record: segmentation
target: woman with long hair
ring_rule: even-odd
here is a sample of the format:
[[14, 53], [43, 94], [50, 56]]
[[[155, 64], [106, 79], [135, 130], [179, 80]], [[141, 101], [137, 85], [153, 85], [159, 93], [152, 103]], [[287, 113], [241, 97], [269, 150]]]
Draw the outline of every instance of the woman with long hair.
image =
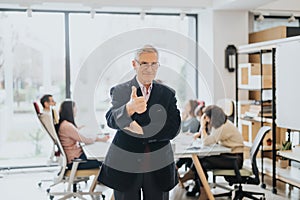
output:
[[67, 156], [68, 168], [71, 168], [73, 163], [72, 161], [77, 158], [88, 161], [79, 164], [78, 169], [90, 169], [100, 167], [103, 163], [96, 160], [88, 160], [81, 147], [79, 144], [80, 141], [86, 144], [90, 144], [99, 141], [106, 142], [109, 138], [109, 136], [105, 136], [104, 138], [94, 137], [96, 138], [89, 138], [84, 136], [80, 134], [77, 126], [74, 119], [75, 118], [77, 109], [76, 108], [75, 102], [71, 101], [65, 101], [60, 105], [59, 115], [60, 117], [58, 127], [58, 135], [64, 150]]

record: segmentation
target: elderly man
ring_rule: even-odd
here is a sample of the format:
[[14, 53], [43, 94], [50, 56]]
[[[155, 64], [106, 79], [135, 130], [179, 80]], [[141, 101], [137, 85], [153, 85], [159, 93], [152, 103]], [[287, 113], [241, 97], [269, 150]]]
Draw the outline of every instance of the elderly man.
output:
[[177, 175], [174, 162], [173, 153], [170, 142], [179, 132], [180, 128], [180, 114], [176, 104], [175, 91], [168, 87], [154, 80], [159, 66], [158, 57], [158, 52], [153, 46], [147, 45], [137, 51], [134, 60], [132, 60], [132, 65], [137, 75], [131, 80], [116, 86], [111, 89], [112, 106], [107, 113], [106, 116], [108, 126], [117, 130], [111, 146], [108, 152], [98, 180], [104, 184], [114, 189], [114, 195], [116, 200], [141, 200], [141, 190], [143, 190], [143, 200], [164, 200], [169, 199], [169, 192], [177, 183]]

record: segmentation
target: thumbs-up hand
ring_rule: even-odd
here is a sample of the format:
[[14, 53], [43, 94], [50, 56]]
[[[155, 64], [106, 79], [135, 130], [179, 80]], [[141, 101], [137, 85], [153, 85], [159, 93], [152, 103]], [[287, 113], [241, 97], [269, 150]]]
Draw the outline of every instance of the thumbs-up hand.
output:
[[137, 98], [137, 88], [134, 86], [132, 86], [131, 99]]
[[134, 114], [135, 112], [139, 114], [140, 114], [146, 111], [147, 107], [147, 104], [145, 98], [142, 96], [138, 97], [137, 94], [137, 88], [134, 86], [132, 86], [131, 98], [129, 102], [126, 105], [126, 107], [127, 111], [130, 116]]

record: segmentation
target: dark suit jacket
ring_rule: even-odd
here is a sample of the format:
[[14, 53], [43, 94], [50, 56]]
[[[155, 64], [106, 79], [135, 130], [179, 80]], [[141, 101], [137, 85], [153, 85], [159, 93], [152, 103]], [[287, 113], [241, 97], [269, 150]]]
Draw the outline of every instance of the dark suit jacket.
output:
[[[108, 152], [98, 180], [109, 187], [121, 191], [125, 191], [130, 187], [136, 187], [142, 178], [142, 173], [150, 173], [162, 191], [170, 191], [177, 183], [177, 173], [175, 173], [175, 168], [172, 148], [169, 141], [174, 138], [180, 131], [180, 114], [176, 104], [175, 91], [165, 86], [154, 81], [150, 96], [147, 105], [147, 111], [141, 114], [136, 113], [129, 117], [126, 110], [126, 104], [130, 99], [132, 86], [137, 87], [137, 96], [142, 96], [142, 92], [135, 77], [132, 80], [116, 86], [111, 89], [112, 105], [106, 116], [108, 126], [117, 130], [111, 146]], [[143, 127], [144, 135], [139, 135], [123, 130], [134, 120]], [[145, 152], [150, 152], [148, 158], [144, 160], [140, 155], [146, 155]]]

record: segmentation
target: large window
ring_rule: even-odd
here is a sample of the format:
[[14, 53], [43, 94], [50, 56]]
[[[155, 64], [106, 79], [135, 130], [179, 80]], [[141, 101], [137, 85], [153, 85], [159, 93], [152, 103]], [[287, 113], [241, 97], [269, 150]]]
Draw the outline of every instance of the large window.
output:
[[[44, 165], [51, 154], [52, 148], [51, 141], [38, 122], [32, 103], [39, 100], [42, 95], [47, 93], [52, 94], [57, 103], [57, 107], [66, 97], [67, 91], [70, 87], [72, 97], [75, 83], [81, 68], [94, 50], [110, 39], [126, 32], [146, 28], [155, 28], [172, 31], [183, 36], [189, 40], [196, 42], [196, 17], [191, 15], [183, 18], [178, 15], [168, 15], [160, 14], [146, 15], [143, 20], [140, 15], [135, 14], [113, 13], [109, 14], [99, 13], [92, 19], [90, 14], [54, 11], [50, 12], [33, 12], [32, 17], [28, 17], [25, 12], [13, 11], [0, 12], [0, 167], [30, 165]], [[167, 51], [160, 51], [160, 61], [161, 65], [157, 78], [176, 90], [179, 107], [183, 107], [186, 100], [196, 98], [196, 48], [186, 50], [192, 59]], [[131, 78], [134, 73], [131, 63], [133, 52], [129, 52], [121, 55], [112, 61], [110, 67], [106, 69], [105, 74], [99, 79], [94, 100], [98, 123], [104, 123], [104, 114], [110, 105], [109, 90], [112, 86]], [[70, 58], [66, 55], [65, 38], [65, 19], [69, 19], [69, 34], [66, 38], [69, 42]], [[184, 44], [174, 41], [178, 48], [185, 48]], [[95, 67], [103, 67], [101, 61], [95, 63]], [[71, 77], [71, 85], [65, 85], [69, 82], [67, 77]], [[66, 61], [70, 60], [70, 67]], [[70, 18], [65, 18], [66, 14]], [[70, 70], [70, 74], [65, 74]]]
[[[51, 152], [52, 147], [49, 138], [42, 130], [33, 109], [33, 101], [38, 101], [41, 96], [46, 93], [53, 94], [54, 98], [59, 102], [64, 98], [65, 92], [65, 83], [64, 28], [64, 15], [53, 13], [33, 13], [33, 17], [27, 17], [26, 13], [22, 12], [0, 12], [0, 161], [1, 165], [9, 166], [18, 164], [27, 165], [26, 158], [29, 165], [39, 164], [39, 160], [45, 164], [45, 158], [49, 157]], [[22, 159], [22, 163], [18, 163], [18, 159]]]
[[[157, 28], [163, 30], [171, 30], [188, 38], [195, 41], [196, 35], [196, 18], [192, 16], [187, 16], [183, 19], [178, 16], [162, 15], [147, 15], [143, 18], [139, 15], [113, 14], [98, 14], [92, 19], [89, 14], [70, 14], [70, 33], [71, 61], [71, 79], [73, 88], [80, 69], [93, 51], [107, 41], [121, 34], [139, 29], [148, 28]], [[187, 99], [196, 99], [196, 77], [195, 60], [186, 60], [179, 55], [172, 54], [172, 52], [164, 51], [160, 51], [160, 60], [161, 66], [159, 70], [157, 78], [177, 91], [178, 105], [181, 107]], [[99, 123], [105, 123], [104, 116], [110, 105], [109, 90], [112, 86], [130, 79], [133, 77], [134, 73], [131, 63], [133, 56], [133, 52], [125, 52], [114, 60], [112, 60], [110, 66], [105, 66], [101, 60], [94, 61], [94, 68], [103, 68], [104, 73], [99, 77], [98, 88], [95, 93], [95, 107], [97, 111], [97, 119]], [[174, 40], [173, 42], [178, 45], [178, 48], [184, 48], [184, 44]], [[196, 55], [195, 48], [188, 54]], [[118, 48], [117, 45], [112, 48]]]

